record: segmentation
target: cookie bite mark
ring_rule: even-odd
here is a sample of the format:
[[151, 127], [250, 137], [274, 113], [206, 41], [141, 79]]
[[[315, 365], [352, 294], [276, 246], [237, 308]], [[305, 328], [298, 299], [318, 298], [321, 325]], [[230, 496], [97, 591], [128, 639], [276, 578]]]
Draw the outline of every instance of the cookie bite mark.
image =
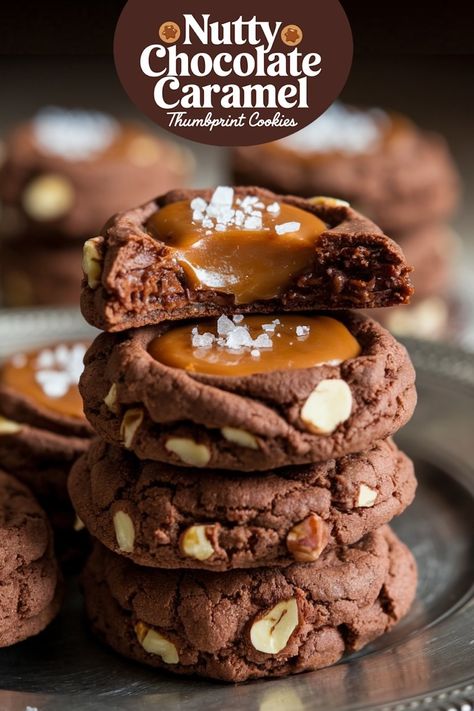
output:
[[146, 225], [150, 233], [170, 248], [172, 257], [183, 270], [187, 287], [193, 290], [212, 289], [233, 295], [235, 305], [277, 298], [307, 267], [311, 260], [318, 237], [327, 227], [318, 217], [297, 207], [256, 196], [236, 197], [232, 188], [219, 186], [214, 192], [209, 202], [200, 197], [171, 203], [156, 211], [149, 219]]
[[59, 415], [74, 418], [79, 420], [84, 418], [82, 401], [77, 386], [83, 367], [83, 359], [88, 346], [84, 343], [78, 342], [68, 344], [64, 343], [27, 353], [15, 355], [4, 363], [0, 369], [0, 384], [33, 401], [42, 407]]
[[242, 313], [373, 307], [407, 303], [413, 291], [409, 276], [411, 270], [398, 246], [372, 223], [341, 200], [321, 197], [308, 199], [278, 195], [259, 188], [233, 188], [221, 186], [212, 191], [173, 191], [147, 204], [116, 216], [108, 222], [101, 235], [86, 243], [82, 300], [83, 314], [89, 322], [104, 330], [115, 331], [172, 320], [229, 314], [239, 309]]
[[336, 319], [326, 316], [278, 314], [276, 318], [236, 315], [231, 319], [224, 315], [216, 321], [205, 321], [197, 325], [192, 323], [171, 329], [151, 342], [148, 350], [152, 357], [166, 365], [183, 369], [191, 373], [204, 373], [216, 375], [241, 376], [264, 372], [311, 367], [327, 363], [335, 365], [360, 354], [360, 345], [344, 324]]

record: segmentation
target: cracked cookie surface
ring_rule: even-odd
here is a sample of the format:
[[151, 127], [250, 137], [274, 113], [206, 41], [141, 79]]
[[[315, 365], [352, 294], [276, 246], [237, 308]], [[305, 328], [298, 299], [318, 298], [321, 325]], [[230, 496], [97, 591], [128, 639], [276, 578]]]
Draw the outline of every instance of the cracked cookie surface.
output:
[[297, 466], [262, 473], [258, 475], [188, 469], [151, 461], [140, 461], [132, 453], [96, 440], [86, 455], [76, 462], [69, 479], [69, 489], [77, 514], [91, 534], [112, 550], [128, 557], [137, 564], [163, 568], [200, 568], [217, 571], [262, 566], [286, 566], [298, 560], [315, 560], [330, 546], [353, 543], [402, 512], [413, 501], [416, 485], [412, 462], [389, 441], [381, 441], [365, 452], [318, 464]]
[[352, 546], [329, 549], [313, 564], [295, 564], [283, 569], [256, 569], [249, 571], [232, 571], [222, 574], [205, 571], [180, 572], [141, 568], [97, 544], [83, 576], [87, 613], [94, 631], [99, 637], [118, 652], [133, 659], [180, 674], [196, 674], [232, 682], [269, 676], [280, 676], [320, 668], [336, 662], [344, 653], [359, 649], [371, 640], [387, 631], [406, 614], [414, 598], [416, 587], [416, 566], [412, 555], [388, 527], [383, 527]]
[[[195, 466], [242, 471], [267, 470], [289, 465], [323, 461], [367, 449], [375, 442], [390, 436], [409, 420], [416, 404], [415, 373], [406, 350], [378, 322], [353, 312], [339, 312], [337, 317], [357, 340], [361, 348], [360, 355], [336, 365], [324, 364], [309, 368], [281, 370], [239, 377], [205, 375], [167, 366], [154, 359], [147, 350], [152, 340], [171, 327], [167, 324], [116, 334], [100, 334], [85, 356], [85, 368], [80, 384], [86, 415], [99, 436], [109, 443], [121, 444], [133, 450], [139, 458], [163, 461], [182, 466]], [[309, 423], [306, 405], [320, 385], [332, 380], [344, 390], [336, 396], [345, 398], [346, 416], [330, 431], [319, 431]], [[332, 401], [324, 405], [324, 412], [329, 414], [340, 403]]]

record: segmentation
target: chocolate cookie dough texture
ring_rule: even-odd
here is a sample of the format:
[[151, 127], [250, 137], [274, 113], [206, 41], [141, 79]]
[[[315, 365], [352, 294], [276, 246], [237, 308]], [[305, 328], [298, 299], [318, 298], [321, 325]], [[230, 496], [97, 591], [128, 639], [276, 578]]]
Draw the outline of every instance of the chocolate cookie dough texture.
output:
[[378, 109], [362, 110], [336, 103], [318, 120], [301, 131], [280, 141], [259, 146], [236, 148], [233, 153], [233, 175], [239, 184], [261, 185], [281, 193], [290, 193], [304, 196], [321, 195], [338, 195], [369, 216], [400, 244], [410, 264], [414, 267], [414, 282], [417, 294], [413, 307], [380, 314], [385, 325], [400, 333], [418, 333], [436, 338], [449, 322], [448, 299], [452, 263], [457, 250], [457, 240], [445, 223], [451, 217], [459, 199], [459, 178], [446, 142], [437, 134], [421, 130], [405, 117]]
[[0, 469], [0, 647], [9, 646], [39, 633], [51, 622], [58, 612], [61, 598], [61, 579], [54, 555], [52, 533], [46, 516], [28, 489], [14, 477]]
[[335, 663], [346, 652], [358, 650], [373, 639], [389, 630], [409, 609], [416, 590], [416, 567], [412, 555], [389, 528], [382, 527], [351, 547], [342, 546], [325, 551], [315, 563], [298, 563], [279, 569], [236, 570], [225, 573], [166, 571], [135, 566], [124, 558], [113, 554], [97, 544], [85, 572], [84, 581], [87, 612], [94, 630], [106, 643], [125, 656], [179, 674], [194, 674], [232, 682], [271, 676], [280, 676], [320, 668]]
[[[224, 316], [213, 322], [196, 322], [177, 328], [170, 323], [116, 334], [101, 334], [88, 351], [80, 385], [86, 415], [98, 434], [107, 441], [130, 448], [140, 457], [179, 465], [244, 471], [265, 470], [287, 465], [323, 461], [366, 449], [374, 442], [392, 435], [411, 417], [416, 401], [415, 374], [406, 350], [378, 322], [353, 312], [339, 312], [337, 318], [304, 314], [297, 316], [280, 315], [280, 324], [274, 324], [271, 317], [250, 316], [236, 323]], [[247, 323], [254, 324], [256, 319], [259, 325], [252, 330], [268, 347], [243, 347], [246, 356], [238, 362], [229, 339], [246, 338]], [[213, 340], [208, 348], [194, 347], [206, 338]], [[307, 354], [307, 359], [298, 364], [298, 355]], [[297, 337], [297, 328], [309, 333]], [[160, 347], [156, 358], [152, 349]], [[280, 366], [274, 361], [281, 354]], [[256, 350], [254, 358], [248, 350]]]
[[[291, 196], [282, 196], [257, 188], [220, 188], [213, 191], [173, 191], [136, 209], [118, 215], [108, 222], [101, 235], [88, 240], [84, 247], [84, 279], [81, 305], [84, 316], [94, 326], [109, 331], [118, 331], [176, 319], [218, 316], [224, 313], [269, 313], [315, 309], [372, 308], [407, 303], [412, 293], [410, 270], [400, 249], [372, 223], [343, 202], [329, 198], [304, 199]], [[221, 269], [225, 263], [230, 271]]]
[[74, 532], [75, 516], [67, 491], [67, 476], [72, 465], [79, 456], [87, 451], [92, 431], [84, 416], [82, 402], [77, 385], [83, 366], [83, 359], [87, 343], [60, 343], [31, 352], [18, 354], [0, 365], [0, 466], [28, 485], [47, 512], [58, 535], [58, 543], [62, 557], [66, 558], [75, 551], [70, 549], [81, 543]]
[[275, 469], [262, 474], [243, 475], [239, 472], [195, 470], [137, 458], [125, 450], [97, 440], [72, 469], [69, 486], [72, 499], [79, 517], [90, 532], [112, 551], [128, 557], [140, 565], [163, 568], [199, 568], [217, 571], [266, 566], [286, 566], [296, 562], [311, 562], [318, 559], [325, 547], [352, 544], [401, 513], [412, 501], [416, 484], [411, 461], [388, 440], [379, 442], [366, 451], [316, 464]]
[[416, 486], [412, 463], [389, 439], [411, 417], [416, 399], [413, 369], [405, 349], [376, 321], [346, 309], [407, 303], [412, 292], [410, 270], [400, 249], [372, 223], [339, 199], [283, 197], [260, 189], [220, 187], [213, 191], [175, 191], [110, 220], [102, 234], [85, 242], [82, 311], [90, 323], [105, 329], [88, 350], [80, 386], [86, 415], [99, 437], [73, 467], [68, 486], [77, 514], [97, 541], [84, 575], [86, 607], [93, 629], [105, 642], [125, 656], [178, 673], [192, 673], [233, 682], [325, 667], [389, 629], [408, 611], [416, 589], [416, 568], [411, 555], [386, 525], [412, 502]]
[[[5, 303], [16, 306], [34, 303], [77, 303], [80, 274], [80, 250], [86, 235], [98, 231], [112, 213], [149, 198], [151, 185], [154, 191], [184, 184], [192, 166], [190, 155], [176, 145], [158, 138], [140, 125], [120, 121], [100, 112], [49, 108], [41, 111], [30, 121], [16, 127], [5, 140], [3, 163], [0, 167], [0, 201], [2, 205], [3, 250], [1, 260]], [[61, 284], [56, 293], [48, 293], [46, 276], [39, 267], [35, 273], [35, 258], [46, 264], [50, 280], [54, 276]], [[27, 260], [25, 265], [14, 256], [20, 254]]]

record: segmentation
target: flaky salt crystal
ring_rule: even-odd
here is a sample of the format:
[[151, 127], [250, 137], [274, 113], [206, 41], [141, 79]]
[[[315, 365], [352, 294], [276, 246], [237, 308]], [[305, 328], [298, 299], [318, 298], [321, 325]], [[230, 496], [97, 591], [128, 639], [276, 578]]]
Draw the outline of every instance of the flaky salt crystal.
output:
[[234, 192], [233, 188], [224, 186], [218, 186], [215, 190], [211, 198], [211, 203], [214, 204], [228, 205], [231, 206], [233, 202]]
[[213, 334], [207, 332], [203, 334], [193, 334], [192, 339], [192, 343], [193, 347], [198, 348], [209, 348], [214, 344], [215, 338]]
[[270, 213], [277, 214], [280, 212], [280, 207], [279, 203], [275, 201], [276, 202], [274, 202], [267, 206], [266, 210]]
[[230, 320], [227, 316], [221, 315], [217, 321], [217, 331], [218, 335], [225, 335], [229, 333], [235, 329], [235, 325], [232, 320]]
[[302, 336], [306, 336], [308, 335], [310, 331], [310, 327], [308, 326], [302, 325], [296, 327], [296, 335], [300, 337]]
[[266, 333], [260, 335], [253, 341], [253, 345], [258, 348], [271, 348], [273, 344], [271, 339], [269, 335]]
[[258, 230], [262, 228], [262, 220], [261, 216], [250, 216], [245, 219], [244, 225], [244, 229], [253, 230]]
[[275, 225], [275, 230], [277, 234], [281, 235], [292, 232], [295, 232], [299, 230], [301, 226], [301, 223], [294, 221], [289, 222], [278, 225]]
[[196, 210], [193, 211], [192, 218], [195, 221], [202, 221], [204, 218], [204, 213], [196, 209]]
[[196, 210], [202, 212], [206, 209], [207, 205], [207, 203], [204, 199], [200, 197], [196, 197], [191, 201], [190, 205], [192, 210]]
[[239, 323], [244, 319], [244, 315], [242, 314], [235, 314], [234, 316], [233, 314], [233, 319], [234, 323]]
[[253, 349], [250, 351], [250, 355], [254, 358], [260, 358], [261, 354], [259, 350], [257, 349]]
[[276, 324], [272, 323], [270, 324], [263, 324], [262, 326], [263, 331], [274, 332], [276, 327]]
[[237, 350], [244, 347], [248, 347], [254, 344], [254, 342], [251, 335], [246, 327], [236, 326], [234, 330], [227, 334], [226, 345], [228, 349]]

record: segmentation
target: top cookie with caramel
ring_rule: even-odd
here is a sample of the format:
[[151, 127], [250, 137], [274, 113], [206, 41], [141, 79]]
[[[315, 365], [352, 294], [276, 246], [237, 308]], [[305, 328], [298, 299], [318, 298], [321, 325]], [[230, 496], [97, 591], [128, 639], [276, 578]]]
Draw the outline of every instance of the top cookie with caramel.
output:
[[108, 222], [101, 235], [87, 241], [84, 248], [83, 314], [90, 323], [106, 331], [116, 331], [178, 319], [208, 317], [234, 312], [237, 306], [241, 313], [349, 308], [371, 308], [407, 303], [412, 293], [410, 270], [399, 247], [376, 226], [344, 202], [331, 198], [304, 199], [291, 196], [280, 196], [259, 188], [219, 188], [205, 191], [176, 190], [133, 210], [119, 214]]

